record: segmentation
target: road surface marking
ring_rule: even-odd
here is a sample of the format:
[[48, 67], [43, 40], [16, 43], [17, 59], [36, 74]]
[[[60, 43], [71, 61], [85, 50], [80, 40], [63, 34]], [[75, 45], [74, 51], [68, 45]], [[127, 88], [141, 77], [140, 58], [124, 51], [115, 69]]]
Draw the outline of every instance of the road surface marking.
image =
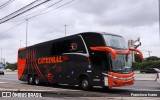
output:
[[1, 83], [8, 83], [6, 82], [0, 82]]
[[14, 80], [18, 81], [18, 79], [12, 79], [4, 78], [0, 78], [0, 79], [7, 80]]

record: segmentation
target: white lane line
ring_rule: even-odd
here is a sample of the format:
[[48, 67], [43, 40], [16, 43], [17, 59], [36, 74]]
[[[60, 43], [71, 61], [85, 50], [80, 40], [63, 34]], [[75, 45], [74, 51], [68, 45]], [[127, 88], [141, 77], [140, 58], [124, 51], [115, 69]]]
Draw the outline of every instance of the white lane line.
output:
[[20, 91], [17, 89], [10, 89], [0, 88], [0, 91]]
[[1, 83], [8, 83], [6, 82], [0, 82]]
[[18, 82], [18, 79], [12, 79], [4, 78], [0, 78], [0, 79], [7, 80], [17, 80]]

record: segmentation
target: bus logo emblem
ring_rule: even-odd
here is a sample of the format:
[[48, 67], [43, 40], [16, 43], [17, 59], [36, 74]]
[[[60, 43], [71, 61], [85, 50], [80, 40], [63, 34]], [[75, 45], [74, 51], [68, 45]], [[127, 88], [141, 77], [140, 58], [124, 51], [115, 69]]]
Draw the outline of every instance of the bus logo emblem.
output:
[[77, 50], [77, 43], [71, 43], [71, 47], [70, 51]]

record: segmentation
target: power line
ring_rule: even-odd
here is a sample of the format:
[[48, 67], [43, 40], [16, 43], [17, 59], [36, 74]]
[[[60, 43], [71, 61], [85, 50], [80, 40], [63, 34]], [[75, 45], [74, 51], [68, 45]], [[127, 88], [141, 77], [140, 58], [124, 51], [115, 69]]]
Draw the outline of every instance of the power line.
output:
[[41, 5], [42, 4], [46, 3], [47, 2], [52, 0], [37, 0], [35, 1], [20, 9], [12, 13], [1, 19], [0, 20], [0, 24], [4, 23], [5, 22], [18, 16], [30, 10], [31, 10], [36, 7]]
[[[60, 8], [73, 2], [77, 0], [72, 0], [60, 6], [56, 7], [56, 8], [43, 13], [41, 13], [35, 16], [29, 17], [31, 18], [27, 18], [29, 19], [42, 15], [48, 13], [52, 11]], [[25, 18], [25, 20], [20, 23], [19, 23], [16, 25], [2, 32], [0, 32], [0, 35], [4, 35], [4, 33], [22, 24], [27, 21], [26, 20]]]
[[24, 22], [19, 23], [12, 27], [2, 32], [0, 32], [0, 35], [5, 35], [3, 34], [10, 30], [24, 23], [26, 21], [22, 21]]
[[[31, 17], [22, 19], [21, 20], [11, 21], [13, 22], [22, 21], [28, 19], [34, 18], [35, 17], [40, 16], [44, 14], [48, 13], [52, 11], [60, 8], [66, 5], [75, 1], [77, 0], [72, 0], [68, 2], [53, 9], [45, 12], [43, 13], [41, 13], [41, 12]], [[106, 17], [110, 17], [117, 14], [122, 14], [122, 12], [128, 12], [133, 9], [133, 8], [129, 9], [126, 10], [122, 11], [121, 11], [104, 16]], [[151, 1], [153, 2], [147, 2], [144, 6], [148, 5], [146, 4], [150, 4], [155, 1]], [[137, 7], [138, 6], [134, 7], [134, 9], [136, 9], [140, 7], [142, 7], [142, 5], [140, 5]], [[23, 17], [25, 17], [24, 15]], [[26, 15], [26, 17], [27, 17], [27, 16]]]
[[[77, 0], [72, 0], [68, 2], [53, 9], [48, 11], [44, 12], [43, 11], [38, 13], [38, 14], [35, 15], [30, 17], [19, 20], [14, 21], [12, 22], [22, 21], [27, 19], [31, 19], [35, 17], [43, 15], [50, 12], [54, 10], [56, 10], [71, 3]], [[42, 12], [43, 12], [43, 13], [42, 14]], [[23, 15], [23, 17], [24, 17], [24, 16]], [[27, 17], [27, 16], [26, 15], [26, 17]]]
[[54, 10], [58, 9], [71, 3], [77, 0], [72, 0], [68, 2], [55, 8], [55, 9], [50, 10], [43, 13], [40, 13], [31, 17], [27, 18], [29, 19], [39, 16], [43, 15], [44, 14], [48, 13]]
[[39, 14], [52, 7], [56, 5], [57, 4], [61, 3], [63, 0], [59, 0], [59, 1], [45, 8], [38, 11], [36, 11], [26, 15], [19, 18], [21, 20], [17, 20], [11, 21], [9, 22], [14, 22], [21, 21], [26, 19], [28, 18], [21, 19], [21, 18], [29, 16], [36, 13]]
[[1, 5], [0, 4], [0, 9], [4, 8], [5, 7], [14, 1], [16, 0], [8, 0], [8, 1]]

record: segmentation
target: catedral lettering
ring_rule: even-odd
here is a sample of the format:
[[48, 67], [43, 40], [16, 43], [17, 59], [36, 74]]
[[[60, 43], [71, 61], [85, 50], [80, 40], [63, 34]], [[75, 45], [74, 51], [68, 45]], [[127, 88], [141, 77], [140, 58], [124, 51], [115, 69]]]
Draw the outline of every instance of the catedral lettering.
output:
[[46, 64], [57, 63], [61, 63], [62, 61], [62, 56], [58, 56], [54, 57], [50, 57], [42, 58], [38, 58], [38, 64]]
[[104, 88], [121, 87], [119, 86], [134, 85], [134, 73], [132, 67], [132, 57], [131, 52], [137, 52], [142, 60], [143, 57], [142, 52], [134, 48], [129, 48], [128, 45], [123, 37], [118, 35], [106, 33], [88, 32], [84, 33], [80, 33], [75, 35], [64, 37], [59, 39], [53, 40], [27, 47], [19, 49], [18, 54], [18, 79], [22, 81], [28, 81], [28, 84], [32, 84], [39, 85], [40, 83], [55, 84], [61, 84], [78, 85], [84, 90], [88, 90], [95, 86], [100, 86]]

